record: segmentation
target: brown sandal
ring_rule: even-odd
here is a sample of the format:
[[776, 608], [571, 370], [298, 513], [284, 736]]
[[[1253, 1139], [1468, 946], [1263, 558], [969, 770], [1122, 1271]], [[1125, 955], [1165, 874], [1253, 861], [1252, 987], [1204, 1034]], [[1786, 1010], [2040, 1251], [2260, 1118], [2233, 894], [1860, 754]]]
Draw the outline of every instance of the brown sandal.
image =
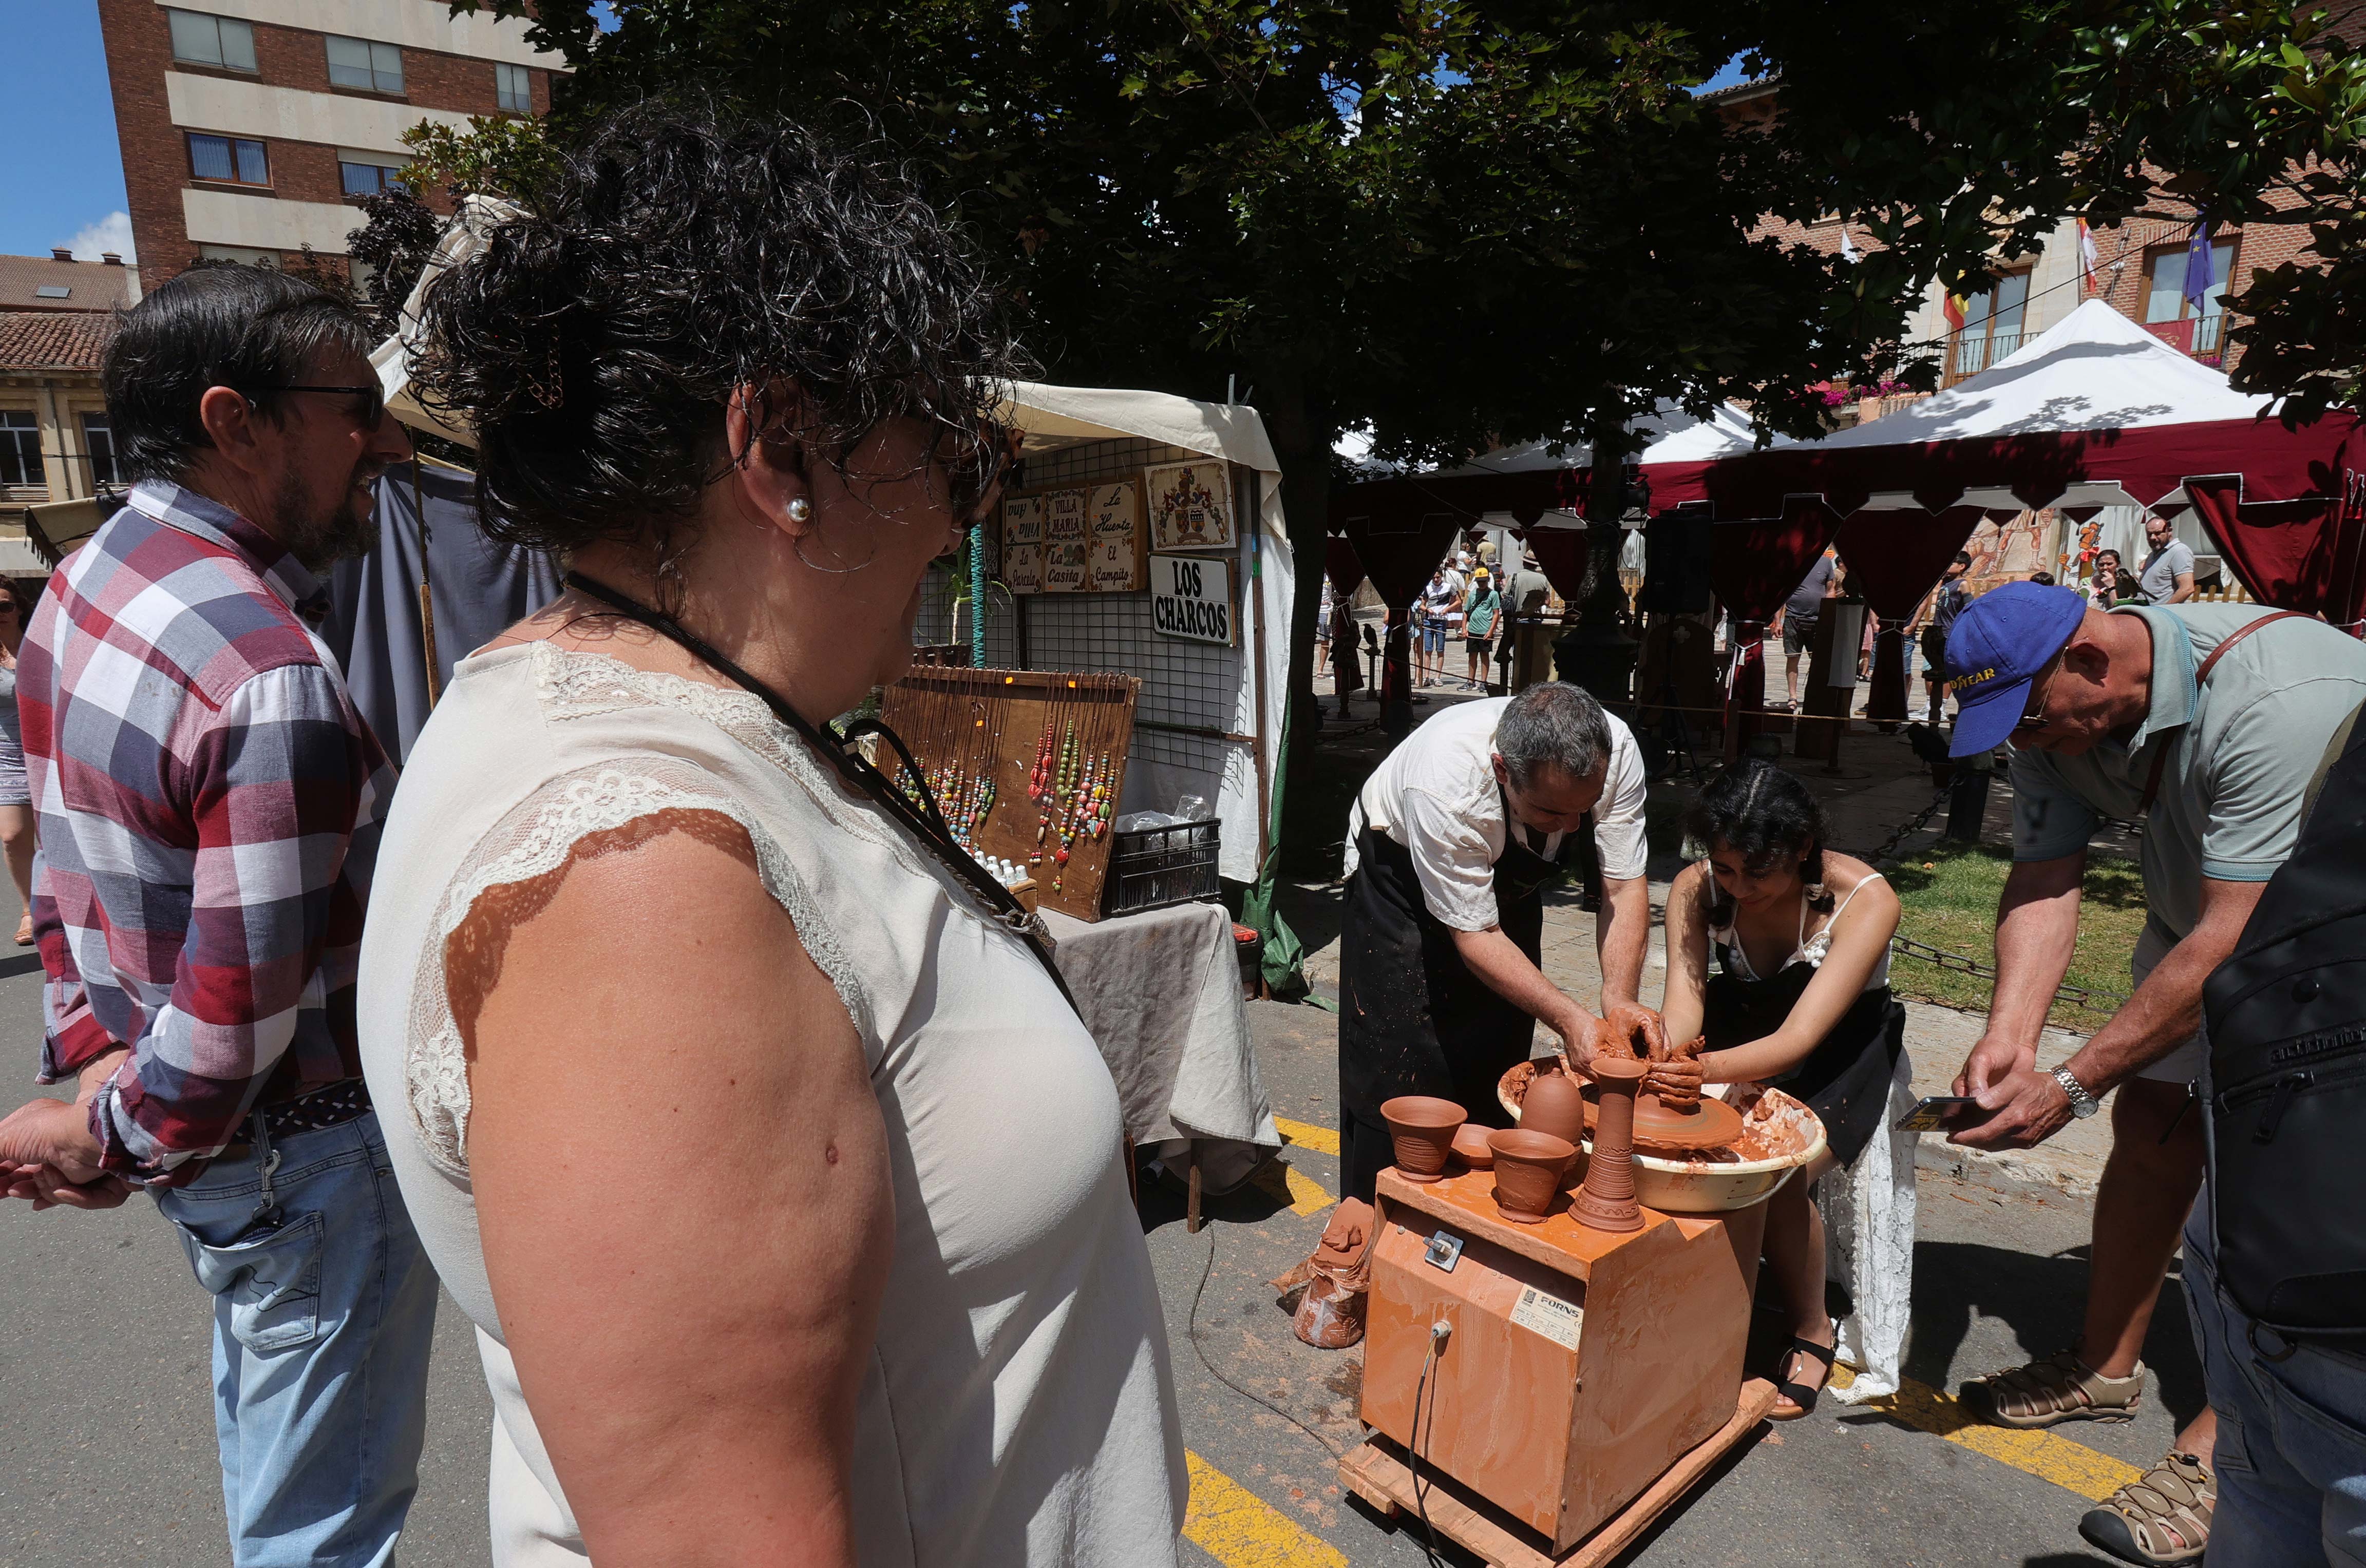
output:
[[1965, 1384], [1958, 1394], [1964, 1403], [1993, 1423], [2013, 1428], [2040, 1428], [2079, 1418], [2116, 1423], [2132, 1420], [2139, 1403], [2146, 1371], [2141, 1361], [2126, 1378], [2109, 1378], [2086, 1366], [2072, 1350]]
[[2170, 1452], [2159, 1464], [2118, 1490], [2081, 1518], [2079, 1530], [2088, 1541], [2121, 1561], [2146, 1567], [2199, 1562], [2206, 1550], [2216, 1496], [2215, 1476], [2206, 1462], [2188, 1454]]

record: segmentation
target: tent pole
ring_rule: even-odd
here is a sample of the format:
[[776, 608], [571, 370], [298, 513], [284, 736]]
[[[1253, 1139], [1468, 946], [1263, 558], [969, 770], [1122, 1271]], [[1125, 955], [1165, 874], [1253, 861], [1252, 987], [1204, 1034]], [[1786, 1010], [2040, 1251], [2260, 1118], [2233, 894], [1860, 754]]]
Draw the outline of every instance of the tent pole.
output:
[[[1254, 642], [1252, 666], [1256, 765], [1258, 785], [1258, 838], [1257, 863], [1262, 876], [1270, 848], [1270, 782], [1268, 767], [1267, 684], [1266, 680], [1267, 634], [1261, 585], [1261, 497], [1257, 497], [1258, 476], [1250, 469], [1245, 486], [1235, 482], [1235, 516], [1245, 515], [1239, 505], [1240, 491], [1245, 487], [1254, 503], [1245, 512], [1250, 559], [1247, 585], [1251, 602]], [[1243, 470], [1240, 465], [1234, 465], [1236, 475]]]

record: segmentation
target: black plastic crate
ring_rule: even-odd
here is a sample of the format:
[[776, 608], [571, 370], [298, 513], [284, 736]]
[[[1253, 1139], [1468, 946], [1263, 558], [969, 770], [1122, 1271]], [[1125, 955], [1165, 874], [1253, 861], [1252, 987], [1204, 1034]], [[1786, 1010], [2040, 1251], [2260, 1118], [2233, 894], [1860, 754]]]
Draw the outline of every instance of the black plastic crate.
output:
[[1106, 917], [1218, 896], [1219, 822], [1209, 819], [1128, 832], [1114, 832], [1104, 885], [1102, 913]]

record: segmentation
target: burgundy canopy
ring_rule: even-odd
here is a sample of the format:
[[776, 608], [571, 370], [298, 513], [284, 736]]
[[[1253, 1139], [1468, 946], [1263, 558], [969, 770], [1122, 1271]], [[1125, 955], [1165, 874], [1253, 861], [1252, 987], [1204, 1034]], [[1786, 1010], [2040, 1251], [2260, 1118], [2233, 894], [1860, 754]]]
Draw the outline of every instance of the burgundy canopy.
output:
[[1718, 600], [1726, 606], [1733, 620], [1730, 676], [1727, 708], [1725, 754], [1729, 762], [1739, 756], [1742, 742], [1761, 729], [1764, 693], [1763, 640], [1765, 628], [1838, 530], [1841, 519], [1817, 497], [1787, 498], [1778, 516], [1714, 525], [1711, 578]]
[[1353, 545], [1345, 537], [1335, 535], [1326, 538], [1324, 573], [1334, 588], [1335, 598], [1343, 600], [1353, 595], [1365, 578], [1366, 571]]
[[1400, 531], [1391, 525], [1392, 520], [1364, 512], [1342, 518], [1340, 530], [1380, 598], [1394, 610], [1407, 610], [1420, 594], [1459, 530], [1458, 519], [1450, 513], [1433, 511], [1414, 520], [1414, 526]]
[[1935, 515], [1926, 512], [1857, 512], [1840, 526], [1833, 542], [1848, 570], [1850, 586], [1862, 591], [1869, 608], [1879, 620], [1866, 717], [1879, 722], [1903, 722], [1909, 716], [1906, 627], [1923, 599], [1982, 519], [1981, 508], [1957, 507]]
[[2230, 477], [2189, 481], [2187, 492], [2246, 589], [2263, 604], [2315, 614], [2355, 634], [2366, 608], [2366, 476], [2345, 471], [2338, 491], [2333, 496], [2285, 501], [2244, 501], [2242, 481]]

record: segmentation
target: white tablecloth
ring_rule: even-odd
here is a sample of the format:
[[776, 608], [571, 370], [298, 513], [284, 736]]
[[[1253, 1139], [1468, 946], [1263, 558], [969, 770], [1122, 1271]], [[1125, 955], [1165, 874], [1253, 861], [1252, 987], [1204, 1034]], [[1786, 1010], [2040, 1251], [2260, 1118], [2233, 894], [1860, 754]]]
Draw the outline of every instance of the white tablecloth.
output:
[[1219, 903], [1189, 903], [1088, 924], [1046, 910], [1042, 916], [1057, 946], [1056, 959], [1116, 1083], [1129, 1137], [1175, 1167], [1196, 1144], [1206, 1190], [1221, 1193], [1246, 1177], [1281, 1141], [1255, 1063], [1228, 912]]

